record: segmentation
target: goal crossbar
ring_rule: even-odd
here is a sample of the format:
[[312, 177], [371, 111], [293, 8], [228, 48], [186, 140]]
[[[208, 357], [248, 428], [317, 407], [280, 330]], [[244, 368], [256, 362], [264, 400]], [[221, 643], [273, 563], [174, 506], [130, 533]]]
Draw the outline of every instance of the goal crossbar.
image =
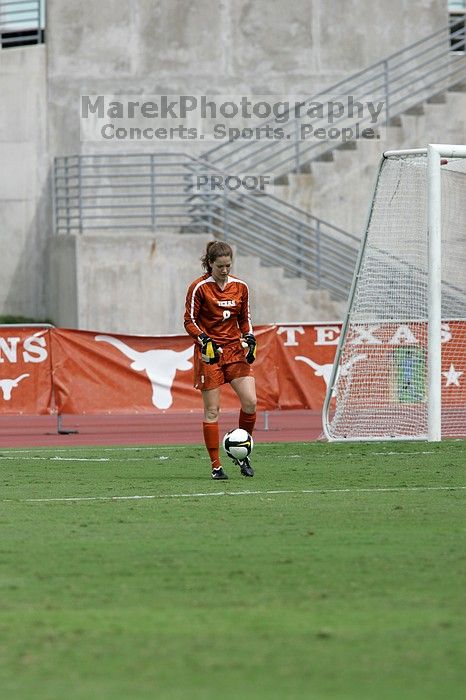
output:
[[398, 156], [421, 155], [427, 155], [429, 148], [435, 150], [441, 157], [448, 158], [466, 158], [466, 145], [429, 144], [426, 148], [392, 150], [388, 150], [383, 153], [383, 158], [395, 157]]

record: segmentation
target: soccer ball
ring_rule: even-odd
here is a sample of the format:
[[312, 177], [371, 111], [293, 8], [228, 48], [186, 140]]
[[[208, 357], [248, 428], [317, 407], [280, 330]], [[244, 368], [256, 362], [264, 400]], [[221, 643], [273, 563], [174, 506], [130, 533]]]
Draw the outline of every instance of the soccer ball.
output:
[[254, 444], [252, 436], [246, 431], [240, 428], [236, 428], [226, 433], [223, 439], [223, 447], [228, 456], [234, 459], [242, 460], [249, 456], [253, 448]]

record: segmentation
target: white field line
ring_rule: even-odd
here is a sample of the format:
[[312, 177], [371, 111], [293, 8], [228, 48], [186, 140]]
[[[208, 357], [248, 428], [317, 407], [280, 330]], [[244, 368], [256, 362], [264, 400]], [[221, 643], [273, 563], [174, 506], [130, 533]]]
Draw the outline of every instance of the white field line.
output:
[[[23, 459], [31, 460], [48, 461], [60, 461], [93, 462], [107, 462], [111, 461], [110, 458], [81, 458], [53, 456], [48, 457], [34, 456], [30, 456], [26, 457], [23, 457]], [[0, 455], [0, 460], [16, 460], [16, 457], [12, 455]]]
[[153, 451], [160, 450], [170, 450], [192, 447], [188, 445], [174, 445], [164, 446], [154, 445], [152, 446], [144, 446], [114, 447], [88, 446], [76, 447], [58, 448], [43, 446], [34, 448], [22, 449], [10, 448], [6, 447], [0, 448], [0, 453], [6, 451], [12, 454], [33, 454], [43, 450], [52, 450], [57, 453], [65, 452], [70, 454], [73, 450], [94, 449], [103, 452], [125, 451], [128, 450], [137, 451], [149, 450]]
[[115, 496], [62, 497], [54, 498], [1, 499], [2, 503], [10, 502], [21, 503], [47, 503], [105, 501], [151, 500], [160, 499], [217, 497], [266, 495], [311, 495], [328, 494], [405, 492], [448, 491], [466, 490], [466, 486], [417, 486], [409, 487], [401, 486], [399, 487], [384, 487], [364, 488], [310, 489], [296, 490], [288, 489], [266, 490], [228, 491], [163, 494]]
[[[0, 460], [13, 460], [17, 459], [47, 461], [71, 461], [94, 462], [125, 461], [146, 461], [151, 458], [161, 460], [170, 459], [166, 455], [157, 455], [157, 447], [145, 448], [155, 453], [149, 457], [127, 457], [123, 458], [113, 457], [100, 458], [94, 457], [71, 457], [49, 456], [41, 456], [36, 454], [38, 448], [30, 450], [20, 450], [10, 449], [5, 455], [5, 449], [0, 448]], [[437, 451], [432, 451], [425, 450], [406, 452], [408, 451], [365, 452], [363, 456], [415, 456], [437, 454]], [[310, 457], [314, 460], [323, 459], [328, 459], [332, 457], [331, 451], [326, 453], [309, 455], [296, 453], [288, 455], [282, 455], [280, 459], [301, 459]], [[178, 447], [163, 446], [162, 450], [165, 451], [172, 449], [181, 449]], [[70, 448], [54, 450], [54, 452], [65, 452], [70, 454]], [[359, 456], [354, 453], [346, 453], [345, 457], [352, 457]], [[118, 451], [118, 448], [108, 448], [100, 451]], [[131, 449], [138, 451], [142, 448], [120, 448], [123, 449]], [[200, 459], [207, 459], [207, 455], [202, 455]]]
[[[134, 461], [138, 462], [145, 461], [148, 459], [128, 457], [128, 458], [86, 458], [72, 457], [50, 456], [24, 456], [19, 459], [46, 461], [59, 461], [82, 462], [109, 462], [126, 461], [124, 462]], [[17, 460], [17, 457], [13, 455], [4, 455], [0, 454], [0, 460]], [[168, 460], [170, 457], [161, 455], [160, 456], [154, 455], [152, 459], [161, 460]]]

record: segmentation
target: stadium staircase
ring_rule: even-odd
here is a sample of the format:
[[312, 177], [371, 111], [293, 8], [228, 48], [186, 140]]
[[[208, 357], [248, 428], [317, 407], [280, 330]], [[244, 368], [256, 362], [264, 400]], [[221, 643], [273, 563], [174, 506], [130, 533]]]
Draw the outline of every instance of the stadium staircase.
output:
[[[424, 115], [433, 110], [432, 129], [438, 125], [444, 111], [445, 123], [451, 124], [452, 100], [465, 100], [466, 68], [463, 28], [453, 32], [446, 27], [308, 99], [304, 103], [338, 101], [353, 96], [354, 101], [367, 101], [368, 95], [386, 104], [382, 122], [390, 135], [386, 141], [304, 141], [293, 138], [276, 141], [226, 141], [197, 158], [187, 154], [80, 155], [57, 158], [55, 162], [55, 228], [58, 233], [82, 232], [90, 229], [135, 230], [209, 233], [235, 244], [239, 252], [256, 258], [263, 264], [282, 271], [282, 277], [294, 277], [302, 286], [322, 295], [319, 302], [343, 302], [347, 297], [357, 253], [359, 237], [347, 232], [346, 227], [359, 232], [361, 227], [330, 224], [315, 214], [317, 206], [338, 216], [338, 211], [366, 211], [375, 166], [387, 142], [390, 148], [416, 145], [419, 140], [415, 131]], [[194, 177], [207, 171], [225, 175], [241, 173], [274, 173], [276, 193], [214, 195], [194, 187]], [[369, 126], [368, 118], [343, 116], [334, 126], [350, 128]], [[301, 119], [292, 118], [285, 124], [286, 134], [293, 136], [300, 130]], [[311, 120], [314, 128], [327, 125], [325, 116]], [[343, 206], [342, 192], [351, 192], [351, 206]], [[424, 123], [420, 146], [425, 144], [427, 131]], [[315, 204], [313, 215], [304, 205]]]
[[351, 95], [354, 104], [381, 101], [385, 104], [377, 125], [400, 126], [399, 115], [421, 113], [423, 103], [464, 82], [466, 69], [464, 27], [451, 31], [458, 23], [449, 25], [334, 85], [304, 100], [302, 110], [318, 103], [324, 106], [323, 115], [311, 118], [304, 116], [292, 117], [284, 124], [273, 118], [259, 125], [283, 129], [284, 136], [279, 140], [262, 139], [225, 141], [203, 154], [203, 159], [222, 171], [236, 173], [246, 172], [263, 173], [273, 173], [279, 178], [290, 173], [308, 172], [314, 161], [331, 161], [336, 150], [356, 149], [358, 141], [352, 140], [342, 143], [341, 138], [303, 140], [298, 137], [302, 124], [311, 125], [314, 130], [321, 128], [328, 130], [329, 125], [339, 129], [348, 128], [354, 131], [357, 125], [361, 129], [373, 126], [370, 113], [344, 114], [329, 122], [328, 103], [346, 102]]
[[[372, 190], [374, 174], [382, 151], [387, 149], [423, 146], [428, 142], [462, 142], [465, 137], [464, 116], [466, 109], [466, 67], [464, 27], [455, 18], [447, 26], [311, 97], [303, 101], [303, 105], [314, 103], [345, 102], [350, 94], [355, 102], [382, 101], [385, 106], [377, 125], [379, 138], [374, 140], [360, 139], [342, 143], [341, 139], [304, 141], [294, 138], [303, 123], [311, 124], [314, 129], [329, 127], [328, 113], [319, 118], [291, 118], [285, 126], [273, 119], [260, 125], [284, 128], [285, 138], [278, 141], [236, 141], [224, 142], [204, 153], [202, 157], [212, 165], [226, 172], [272, 173], [275, 177], [274, 194], [284, 201], [311, 212], [317, 217], [328, 218], [328, 212], [332, 212], [332, 223], [342, 229], [359, 234], [362, 230]], [[351, 129], [373, 126], [367, 113], [361, 119], [358, 113], [351, 118], [345, 114], [333, 121], [332, 127]]]

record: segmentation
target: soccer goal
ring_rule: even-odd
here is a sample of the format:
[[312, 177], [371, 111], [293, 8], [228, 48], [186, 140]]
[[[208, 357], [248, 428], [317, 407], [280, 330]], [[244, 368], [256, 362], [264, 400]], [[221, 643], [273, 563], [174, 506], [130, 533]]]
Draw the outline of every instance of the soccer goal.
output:
[[348, 307], [323, 408], [323, 426], [326, 437], [333, 441], [412, 439], [436, 441], [446, 437], [466, 437], [466, 146], [430, 145], [424, 149], [385, 152], [381, 162], [353, 280]]

